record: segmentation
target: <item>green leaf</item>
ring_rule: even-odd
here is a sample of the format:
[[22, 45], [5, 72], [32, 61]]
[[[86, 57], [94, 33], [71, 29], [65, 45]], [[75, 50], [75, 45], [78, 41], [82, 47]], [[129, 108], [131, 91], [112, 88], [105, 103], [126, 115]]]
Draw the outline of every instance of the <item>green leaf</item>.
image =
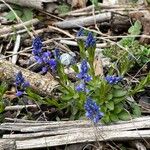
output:
[[0, 114], [0, 124], [2, 121], [3, 123], [5, 118], [3, 114]]
[[79, 98], [79, 94], [77, 93], [76, 92], [73, 96], [73, 99], [78, 99]]
[[70, 6], [69, 6], [64, 3], [58, 6], [58, 12], [64, 14], [62, 13], [66, 13], [70, 11], [71, 10]]
[[134, 25], [129, 28], [128, 32], [132, 35], [139, 35], [141, 32], [142, 25], [140, 21], [138, 19], [134, 24]]
[[[17, 18], [16, 17], [12, 11], [8, 12], [8, 14], [4, 17], [11, 21], [13, 21]], [[23, 16], [22, 15], [22, 12], [19, 10], [14, 10], [18, 16], [19, 17]]]
[[2, 82], [0, 85], [0, 96], [4, 96], [3, 95], [6, 91], [8, 88], [8, 86], [6, 82]]
[[67, 94], [69, 95], [63, 95], [62, 94], [61, 99], [67, 101], [72, 99], [73, 97], [73, 95], [71, 94]]
[[113, 93], [113, 97], [121, 97], [126, 96], [127, 92], [128, 91], [120, 90], [114, 90]]
[[98, 0], [90, 0], [92, 4], [96, 7], [98, 7]]
[[132, 107], [133, 114], [136, 118], [137, 117], [141, 116], [141, 112], [140, 108], [136, 103], [132, 103], [131, 107]]
[[111, 99], [113, 100], [115, 104], [117, 104], [121, 102], [124, 102], [125, 100], [125, 98], [123, 97], [119, 97]]
[[105, 115], [101, 120], [102, 123], [108, 124], [110, 121], [109, 115]]
[[42, 97], [37, 94], [34, 92], [33, 92], [31, 88], [27, 88], [26, 92], [29, 97], [30, 98], [37, 101], [41, 101], [42, 99]]
[[113, 98], [113, 94], [111, 93], [110, 92], [107, 96], [107, 99], [108, 101], [112, 99]]
[[120, 89], [122, 88], [118, 85], [113, 85], [113, 88], [116, 89]]
[[108, 101], [110, 102], [106, 103], [106, 107], [110, 110], [114, 110], [114, 102], [112, 101]]
[[123, 110], [122, 112], [118, 114], [118, 118], [121, 120], [122, 120], [126, 121], [131, 119], [131, 117], [129, 113], [127, 111]]
[[0, 102], [0, 113], [2, 113], [4, 111], [5, 107], [4, 103], [2, 102]]
[[28, 8], [23, 8], [23, 14], [21, 18], [23, 21], [27, 21], [33, 19], [33, 13], [32, 9]]
[[107, 107], [104, 105], [103, 105], [100, 107], [101, 111], [105, 113], [107, 111]]
[[111, 121], [113, 122], [117, 122], [119, 120], [117, 115], [113, 114], [109, 114], [111, 115], [109, 116]]
[[44, 100], [48, 105], [53, 106], [55, 106], [59, 108], [59, 104], [58, 104], [57, 100], [53, 99], [46, 99]]
[[141, 92], [144, 88], [146, 86], [150, 84], [150, 71], [145, 78], [141, 80], [139, 84], [135, 86], [135, 87], [131, 92], [132, 95], [138, 92]]
[[123, 105], [121, 103], [117, 105], [116, 104], [113, 112], [115, 114], [119, 114], [123, 109]]

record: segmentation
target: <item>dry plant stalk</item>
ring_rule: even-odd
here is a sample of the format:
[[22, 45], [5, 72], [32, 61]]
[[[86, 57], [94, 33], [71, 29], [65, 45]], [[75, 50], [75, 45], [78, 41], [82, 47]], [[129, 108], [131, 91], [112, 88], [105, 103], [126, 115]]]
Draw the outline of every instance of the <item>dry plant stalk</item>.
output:
[[45, 95], [51, 95], [51, 92], [58, 86], [58, 82], [55, 80], [54, 80], [53, 76], [50, 76], [49, 78], [36, 73], [30, 71], [26, 69], [24, 69], [18, 66], [12, 64], [11, 62], [1, 59], [0, 62], [0, 80], [2, 81], [6, 81], [10, 80], [11, 81], [15, 79], [15, 75], [20, 71], [21, 71], [26, 80], [30, 82], [30, 84], [31, 88], [40, 94]]

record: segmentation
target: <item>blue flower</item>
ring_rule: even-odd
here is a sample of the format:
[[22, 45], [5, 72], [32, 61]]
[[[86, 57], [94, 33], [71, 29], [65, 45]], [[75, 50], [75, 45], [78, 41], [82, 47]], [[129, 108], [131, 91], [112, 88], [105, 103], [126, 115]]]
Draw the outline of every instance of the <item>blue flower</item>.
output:
[[45, 64], [49, 63], [49, 61], [51, 57], [51, 53], [48, 51], [44, 52], [43, 51], [42, 58], [42, 59]]
[[35, 61], [36, 60], [38, 64], [42, 64], [43, 62], [43, 61], [42, 57], [36, 56], [34, 56]]
[[79, 28], [81, 29], [77, 32], [76, 37], [79, 37], [84, 35], [84, 29], [83, 28]]
[[88, 93], [89, 91], [86, 87], [85, 83], [81, 83], [79, 84], [75, 87], [75, 88], [77, 92], [84, 92]]
[[84, 82], [88, 82], [92, 80], [92, 78], [89, 74], [88, 76], [88, 65], [86, 60], [83, 60], [81, 63], [81, 65], [80, 70], [81, 70], [79, 74], [78, 73], [76, 77], [80, 79], [84, 80]]
[[86, 114], [86, 117], [93, 121], [94, 123], [98, 123], [98, 121], [105, 115], [100, 111], [100, 107], [96, 104], [97, 103], [92, 100], [93, 99], [88, 98], [84, 106], [86, 112], [85, 116]]
[[[43, 47], [41, 39], [39, 37], [35, 37], [37, 38], [33, 39], [33, 43], [32, 45], [33, 49], [32, 52], [37, 63], [42, 64], [42, 68], [40, 69], [42, 69], [41, 73], [43, 74], [47, 73], [47, 72], [49, 68], [53, 71], [56, 70], [56, 64], [57, 66], [56, 60], [51, 58], [52, 56], [51, 52], [47, 51], [43, 52], [42, 49], [42, 45]], [[59, 49], [55, 49], [54, 55], [56, 59], [59, 59], [60, 58]]]
[[88, 64], [86, 60], [84, 59], [81, 63], [81, 72], [84, 73], [88, 73]]
[[49, 61], [49, 65], [53, 72], [54, 71], [56, 70], [57, 63], [55, 59], [50, 59]]
[[59, 60], [60, 58], [60, 50], [57, 48], [55, 48], [54, 53], [54, 57]]
[[85, 47], [87, 48], [94, 47], [96, 45], [96, 41], [93, 36], [92, 32], [89, 32], [87, 38], [85, 42]]
[[16, 94], [17, 97], [19, 97], [23, 95], [24, 93], [24, 91], [17, 91]]
[[106, 81], [110, 84], [116, 84], [122, 80], [122, 77], [113, 76], [107, 75], [105, 79], [106, 79]]
[[26, 88], [30, 86], [29, 82], [25, 81], [24, 77], [23, 76], [21, 71], [19, 71], [16, 76], [15, 83], [17, 89], [16, 96], [18, 96], [18, 97], [23, 95], [25, 90], [26, 90]]
[[23, 72], [19, 71], [16, 76], [15, 82], [16, 86], [18, 86], [22, 84], [23, 82], [24, 84], [24, 79], [22, 75], [22, 73]]
[[35, 51], [40, 51], [41, 50], [43, 45], [41, 40], [40, 37], [36, 37], [33, 39], [32, 46]]
[[43, 67], [42, 68], [41, 74], [42, 73], [43, 74], [47, 73], [48, 69], [48, 68], [49, 67], [45, 66]]

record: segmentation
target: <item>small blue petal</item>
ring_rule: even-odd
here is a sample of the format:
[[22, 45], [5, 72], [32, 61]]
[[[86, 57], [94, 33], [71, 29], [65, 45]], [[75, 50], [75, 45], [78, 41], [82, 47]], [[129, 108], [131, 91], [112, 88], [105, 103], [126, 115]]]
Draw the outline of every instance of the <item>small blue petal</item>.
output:
[[30, 83], [29, 82], [25, 82], [23, 83], [22, 84], [22, 88], [24, 89], [30, 86]]
[[51, 55], [51, 54], [48, 50], [46, 53], [45, 51], [42, 55], [43, 62], [47, 64], [49, 62]]
[[56, 70], [57, 63], [55, 59], [50, 59], [49, 62], [50, 67], [53, 71]]
[[78, 31], [76, 36], [79, 37], [84, 35], [84, 29], [82, 28], [81, 27], [79, 31]]
[[42, 67], [42, 74], [43, 74], [47, 73], [48, 69], [48, 67], [44, 66], [46, 67]]
[[42, 64], [43, 63], [43, 59], [42, 58], [38, 56], [34, 56], [34, 57], [37, 62], [37, 63]]
[[86, 89], [86, 87], [84, 83], [80, 83], [80, 84], [76, 86], [76, 90], [79, 92], [83, 91], [83, 93]]
[[92, 80], [92, 77], [86, 74], [85, 73], [84, 80], [86, 82], [88, 82]]
[[24, 91], [17, 91], [16, 96], [19, 97], [23, 95], [24, 93]]

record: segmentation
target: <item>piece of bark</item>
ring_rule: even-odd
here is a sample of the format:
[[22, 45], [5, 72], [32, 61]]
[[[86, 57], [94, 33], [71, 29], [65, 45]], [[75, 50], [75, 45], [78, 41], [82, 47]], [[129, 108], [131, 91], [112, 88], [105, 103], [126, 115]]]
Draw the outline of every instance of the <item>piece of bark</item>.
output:
[[[148, 18], [141, 18], [141, 20], [140, 20], [143, 26], [143, 35], [149, 35], [150, 37], [150, 19]], [[140, 40], [141, 43], [146, 44], [150, 44], [150, 38], [141, 37]]]
[[32, 139], [22, 140], [16, 140], [16, 149], [25, 149], [40, 148], [44, 148], [49, 147], [62, 145], [79, 143], [100, 141], [119, 140], [119, 141], [132, 140], [146, 138], [150, 138], [150, 130], [131, 131], [110, 131], [112, 132], [106, 131], [101, 131], [103, 130], [98, 131], [95, 129], [96, 130], [94, 133], [94, 127], [92, 131], [85, 130], [87, 131], [74, 132], [73, 133], [71, 132], [63, 135], [51, 136], [44, 137]]
[[66, 20], [61, 22], [57, 22], [53, 24], [57, 26], [60, 28], [65, 29], [72, 28], [76, 28], [84, 26], [94, 25], [95, 21], [98, 23], [106, 21], [109, 21], [111, 18], [111, 12], [106, 12], [108, 13], [104, 13], [96, 15], [95, 14], [95, 18], [92, 16], [86, 17], [82, 17], [75, 19]]
[[[14, 31], [14, 29], [17, 31], [24, 28], [23, 24], [21, 23], [19, 24], [5, 28], [0, 29], [0, 38], [3, 34], [7, 34], [10, 33]], [[39, 23], [39, 20], [36, 18], [25, 22], [24, 21], [24, 25], [28, 27], [29, 26], [35, 25], [35, 24]]]
[[4, 139], [0, 139], [0, 150], [15, 150], [16, 149], [15, 140]]
[[39, 106], [35, 105], [18, 105], [14, 106], [7, 106], [5, 107], [5, 111], [12, 111], [21, 110], [25, 108], [27, 109], [30, 108], [37, 108]]
[[[90, 121], [82, 120], [79, 120], [75, 121], [71, 121], [49, 122], [45, 122], [37, 123], [39, 122], [25, 123], [4, 123], [0, 125], [0, 129], [14, 131], [18, 131], [18, 130], [25, 133], [30, 132], [44, 132], [46, 131], [50, 133], [48, 134], [62, 134], [68, 132], [68, 130], [71, 130], [72, 132], [77, 131], [75, 132], [82, 130], [92, 130], [93, 128], [93, 127]], [[108, 125], [103, 125], [100, 123], [97, 124], [97, 128], [100, 130], [107, 131], [114, 131], [112, 130], [119, 131], [123, 131], [139, 129], [146, 129], [150, 128], [150, 117], [142, 117], [140, 118], [134, 119], [131, 121], [121, 122], [107, 126]], [[42, 129], [41, 127], [42, 125]]]
[[26, 69], [24, 69], [16, 65], [14, 65], [10, 62], [3, 59], [0, 59], [0, 80], [3, 81], [13, 80], [14, 82], [15, 78], [15, 75], [20, 71], [21, 71], [26, 80], [30, 82], [30, 84], [31, 88], [40, 94], [45, 95], [51, 95], [51, 92], [58, 86], [58, 82], [51, 76], [51, 78], [47, 78], [36, 73], [30, 71]]
[[131, 25], [131, 23], [129, 17], [126, 15], [121, 15], [117, 13], [112, 13], [112, 18], [110, 22], [111, 30], [113, 32], [117, 33], [121, 34], [119, 33], [124, 33], [125, 31], [129, 31], [128, 30]]

